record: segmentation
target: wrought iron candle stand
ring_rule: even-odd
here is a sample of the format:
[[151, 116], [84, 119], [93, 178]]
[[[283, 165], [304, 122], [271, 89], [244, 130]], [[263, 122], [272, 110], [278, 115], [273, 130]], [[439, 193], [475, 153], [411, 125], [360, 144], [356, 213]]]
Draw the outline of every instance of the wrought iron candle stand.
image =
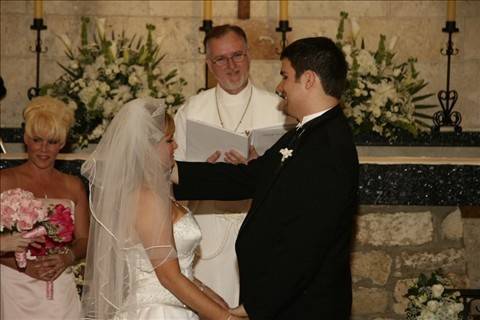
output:
[[40, 92], [40, 54], [47, 52], [48, 48], [42, 48], [41, 31], [47, 29], [47, 26], [43, 24], [43, 19], [34, 18], [33, 23], [30, 28], [32, 30], [36, 30], [36, 37], [35, 48], [30, 47], [31, 52], [36, 52], [36, 86], [28, 89], [27, 95], [30, 100], [34, 97], [38, 96]]
[[[213, 23], [212, 20], [203, 20], [202, 26], [198, 29], [201, 31], [205, 32], [205, 37], [211, 31], [213, 27]], [[208, 66], [209, 65], [205, 64], [205, 87], [203, 88], [201, 88], [197, 91], [200, 91], [208, 89], [208, 72], [209, 74]], [[206, 44], [204, 40], [204, 44], [203, 49], [199, 49], [199, 52], [202, 54], [206, 54]]]
[[292, 29], [289, 25], [289, 21], [287, 20], [281, 20], [279, 21], [279, 25], [276, 29], [277, 32], [281, 32], [282, 33], [281, 46], [281, 50], [279, 53], [279, 54], [285, 49], [287, 41], [286, 37], [286, 33], [292, 31]]
[[441, 127], [453, 127], [456, 133], [461, 133], [462, 129], [460, 125], [462, 119], [460, 111], [452, 111], [458, 99], [458, 94], [456, 90], [450, 90], [451, 56], [458, 54], [458, 49], [453, 47], [452, 34], [460, 31], [456, 26], [456, 21], [447, 21], [445, 28], [442, 29], [443, 32], [448, 33], [448, 41], [446, 51], [443, 47], [441, 50], [441, 54], [447, 57], [447, 73], [446, 90], [440, 90], [437, 95], [439, 101], [441, 106], [442, 110], [434, 113], [433, 118], [434, 127], [431, 129], [435, 132], [439, 132]]

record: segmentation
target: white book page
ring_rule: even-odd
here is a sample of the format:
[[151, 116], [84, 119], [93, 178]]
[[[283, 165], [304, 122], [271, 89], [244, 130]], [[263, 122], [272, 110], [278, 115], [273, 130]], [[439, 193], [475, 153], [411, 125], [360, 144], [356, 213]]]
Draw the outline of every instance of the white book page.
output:
[[213, 154], [216, 150], [222, 152], [222, 156], [218, 159], [218, 163], [224, 161], [223, 153], [233, 149], [237, 151], [246, 158], [248, 157], [248, 152], [249, 140], [247, 136], [237, 133], [196, 120], [187, 119], [186, 132], [186, 161], [195, 162], [205, 162], [209, 156]]
[[259, 155], [263, 155], [266, 151], [268, 149], [279, 140], [279, 138], [283, 136], [286, 132], [295, 127], [295, 124], [289, 124], [281, 123], [276, 125], [262, 128], [255, 129], [250, 132], [250, 143], [254, 146], [256, 150]]

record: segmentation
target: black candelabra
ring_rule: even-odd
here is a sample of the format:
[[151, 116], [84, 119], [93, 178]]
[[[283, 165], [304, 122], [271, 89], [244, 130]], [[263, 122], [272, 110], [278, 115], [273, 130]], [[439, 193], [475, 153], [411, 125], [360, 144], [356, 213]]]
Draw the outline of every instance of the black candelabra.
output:
[[292, 31], [292, 29], [289, 25], [289, 21], [287, 20], [280, 20], [279, 23], [278, 27], [276, 29], [277, 32], [281, 32], [282, 33], [281, 44], [281, 48], [280, 53], [285, 49], [287, 41], [286, 37], [286, 33]]
[[[213, 27], [213, 23], [212, 20], [203, 20], [202, 26], [198, 29], [201, 31], [205, 32], [205, 37], [211, 31]], [[208, 71], [208, 66], [205, 62], [205, 88], [201, 88], [197, 91], [200, 91], [208, 89], [208, 77], [209, 69]], [[199, 52], [206, 55], [206, 45], [205, 40], [203, 44], [203, 49], [199, 49]]]
[[42, 48], [41, 31], [47, 29], [47, 26], [43, 24], [43, 18], [34, 18], [33, 23], [30, 28], [32, 30], [36, 30], [36, 35], [35, 48], [30, 48], [31, 52], [36, 52], [36, 83], [35, 87], [32, 87], [28, 89], [27, 95], [30, 100], [34, 97], [38, 96], [40, 92], [40, 54], [46, 52], [48, 48]]
[[447, 69], [446, 90], [440, 90], [437, 95], [439, 101], [441, 106], [442, 110], [434, 113], [433, 120], [434, 125], [433, 130], [435, 132], [439, 132], [441, 127], [453, 127], [456, 133], [460, 133], [462, 129], [460, 125], [462, 119], [460, 111], [452, 111], [458, 99], [458, 94], [456, 90], [451, 90], [450, 87], [451, 63], [451, 56], [458, 54], [458, 49], [453, 47], [452, 34], [458, 32], [459, 30], [456, 26], [456, 21], [446, 21], [446, 26], [441, 30], [445, 33], [448, 33], [448, 40], [446, 49], [442, 48], [441, 50], [441, 54], [447, 57]]

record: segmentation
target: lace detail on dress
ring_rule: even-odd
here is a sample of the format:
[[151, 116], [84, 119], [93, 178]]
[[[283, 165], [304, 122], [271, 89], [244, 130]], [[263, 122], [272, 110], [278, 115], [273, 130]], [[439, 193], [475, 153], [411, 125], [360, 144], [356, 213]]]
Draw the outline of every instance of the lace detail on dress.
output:
[[[143, 247], [137, 246], [127, 253], [128, 264], [132, 279], [134, 279], [134, 286], [137, 294], [136, 297], [129, 296], [126, 305], [122, 309], [131, 307], [135, 303], [137, 308], [141, 306], [144, 307], [149, 305], [160, 304], [184, 306], [170, 291], [161, 285], [154, 271], [150, 272], [145, 270], [153, 270]], [[188, 278], [193, 280], [193, 271], [192, 266], [196, 249], [200, 243], [201, 237], [201, 232], [199, 227], [190, 210], [176, 222], [173, 227], [175, 241], [177, 250], [177, 254], [181, 272]]]

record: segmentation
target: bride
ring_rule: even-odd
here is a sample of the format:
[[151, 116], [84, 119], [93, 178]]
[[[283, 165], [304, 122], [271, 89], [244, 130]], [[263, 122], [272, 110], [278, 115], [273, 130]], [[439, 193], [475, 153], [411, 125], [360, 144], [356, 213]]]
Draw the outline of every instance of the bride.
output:
[[176, 144], [172, 137], [174, 132], [173, 120], [165, 111], [165, 106], [161, 100], [148, 98], [134, 100], [126, 104], [119, 112], [109, 126], [96, 149], [82, 167], [82, 174], [88, 178], [90, 186], [90, 205], [93, 217], [90, 229], [84, 292], [82, 299], [82, 316], [86, 319], [200, 319], [213, 319], [230, 320], [239, 319], [230, 314], [226, 303], [216, 294], [193, 277], [192, 266], [195, 251], [201, 239], [200, 229], [191, 213], [174, 200], [171, 191], [170, 176]]

